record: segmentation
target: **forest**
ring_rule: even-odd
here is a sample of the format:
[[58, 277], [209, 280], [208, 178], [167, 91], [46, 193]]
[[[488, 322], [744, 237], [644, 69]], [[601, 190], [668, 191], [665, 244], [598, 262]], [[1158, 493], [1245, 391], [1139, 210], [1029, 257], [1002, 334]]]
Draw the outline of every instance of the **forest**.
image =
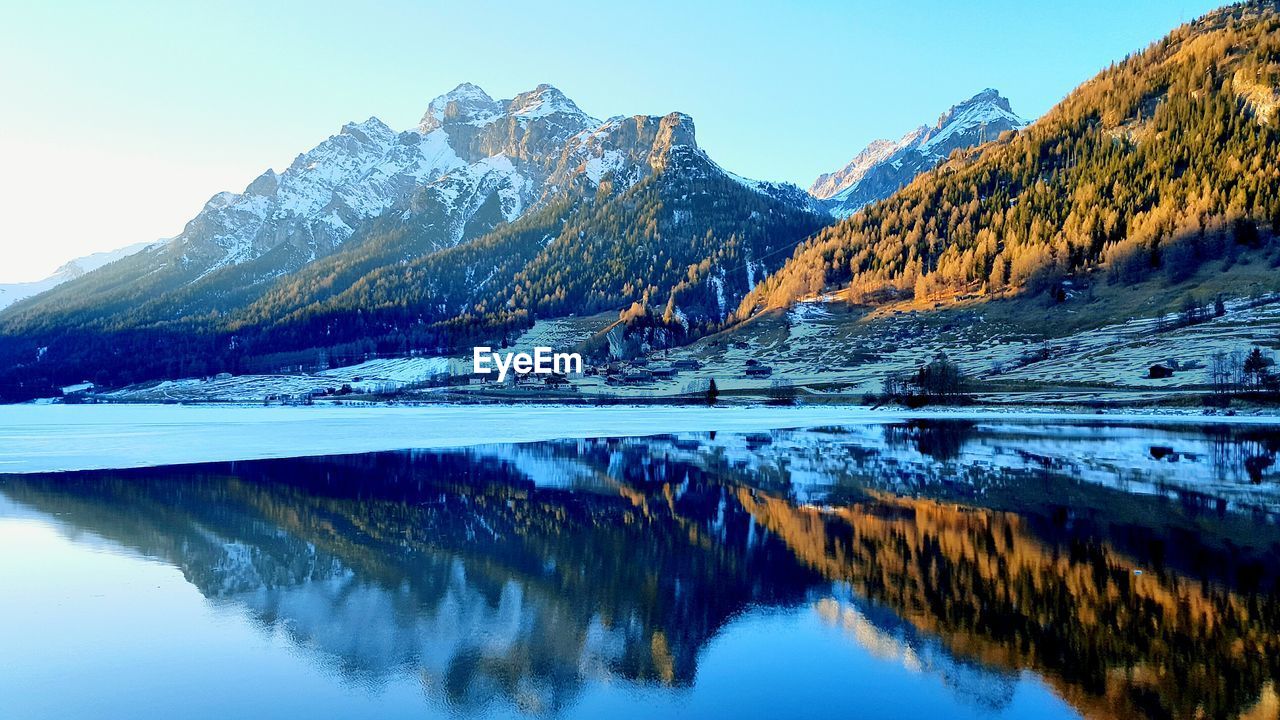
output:
[[1105, 268], [1111, 282], [1132, 283], [1163, 271], [1173, 282], [1189, 276], [1206, 260], [1228, 258], [1241, 247], [1271, 242], [1280, 226], [1280, 13], [1271, 2], [1228, 7], [1182, 27], [1144, 51], [1112, 65], [1025, 130], [1005, 133], [994, 143], [955, 153], [936, 169], [919, 177], [904, 190], [821, 232], [798, 248], [783, 270], [755, 289], [738, 308], [738, 318], [830, 291], [842, 291], [857, 304], [908, 298], [931, 302], [965, 294], [995, 296], [1051, 290], [1059, 279], [1088, 269]]

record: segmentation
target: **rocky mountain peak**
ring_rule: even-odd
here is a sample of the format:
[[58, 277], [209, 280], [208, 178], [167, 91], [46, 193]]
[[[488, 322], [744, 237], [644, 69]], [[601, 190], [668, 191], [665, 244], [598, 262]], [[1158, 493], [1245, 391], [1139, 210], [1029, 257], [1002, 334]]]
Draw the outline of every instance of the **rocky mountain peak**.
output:
[[682, 147], [697, 148], [695, 127], [693, 119], [689, 115], [679, 112], [672, 112], [662, 117], [659, 127], [659, 141], [667, 147]]
[[967, 100], [953, 106], [941, 115], [933, 128], [944, 129], [948, 124], [959, 123], [974, 126], [982, 124], [1008, 126], [1003, 128], [1020, 127], [1026, 123], [1012, 111], [1009, 100], [994, 89], [989, 88], [983, 90]]
[[272, 169], [268, 169], [246, 187], [244, 195], [270, 196], [275, 194], [279, 186], [279, 175]]
[[585, 117], [585, 113], [581, 111], [575, 103], [555, 87], [545, 83], [539, 85], [534, 89], [517, 95], [507, 103], [506, 114], [522, 118], [542, 117], [556, 113], [563, 113]]
[[866, 173], [901, 149], [902, 143], [886, 139], [878, 139], [871, 142], [861, 151], [843, 168], [835, 172], [821, 174], [810, 187], [810, 193], [815, 197], [821, 199], [829, 198], [851, 184], [861, 180]]
[[471, 83], [462, 83], [452, 90], [433, 99], [419, 124], [420, 133], [426, 134], [446, 124], [461, 123], [477, 124], [493, 120], [503, 113], [503, 107], [481, 88]]
[[375, 141], [382, 141], [394, 133], [391, 128], [378, 118], [372, 116], [363, 122], [357, 123], [353, 122], [343, 125], [339, 134], [352, 136], [362, 140]]
[[971, 147], [997, 139], [1002, 132], [1024, 127], [1027, 123], [1014, 113], [1008, 100], [995, 89], [987, 88], [941, 113], [935, 125], [917, 127], [896, 141], [877, 139], [856, 155], [846, 166], [835, 172], [820, 175], [810, 188], [811, 195], [824, 201], [829, 212], [838, 217], [846, 217], [866, 205], [889, 196], [920, 174], [931, 169], [955, 149]]
[[985, 88], [970, 98], [956, 105], [951, 109], [962, 108], [968, 106], [983, 104], [992, 104], [1008, 112], [1012, 112], [1009, 100], [1002, 95], [999, 91], [993, 88]]

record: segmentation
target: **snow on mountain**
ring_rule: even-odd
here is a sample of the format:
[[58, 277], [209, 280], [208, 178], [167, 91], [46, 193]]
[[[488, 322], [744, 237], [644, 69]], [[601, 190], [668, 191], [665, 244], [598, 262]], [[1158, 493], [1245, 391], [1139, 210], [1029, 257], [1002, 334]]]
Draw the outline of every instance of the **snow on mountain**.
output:
[[60, 266], [53, 276], [61, 277], [65, 280], [75, 278], [104, 266], [110, 263], [136, 253], [152, 245], [167, 240], [160, 240], [153, 242], [145, 242], [135, 243], [124, 247], [109, 251], [96, 252], [67, 262]]
[[910, 144], [925, 130], [922, 126], [896, 141], [878, 139], [873, 141], [861, 151], [843, 168], [832, 173], [825, 173], [819, 176], [810, 189], [810, 193], [819, 198], [825, 199], [858, 182], [871, 170], [887, 161]]
[[514, 117], [526, 119], [545, 117], [558, 113], [579, 117], [585, 120], [590, 119], [574, 103], [559, 90], [547, 84], [543, 84], [532, 90], [518, 95], [507, 103], [506, 113]]
[[467, 164], [454, 152], [444, 131], [397, 133], [375, 117], [360, 123], [350, 123], [311, 150], [298, 156], [282, 174], [269, 169], [239, 193], [218, 193], [173, 242], [182, 249], [184, 262], [200, 264], [204, 272], [251, 260], [278, 248], [292, 249], [296, 264], [330, 253], [349, 238], [358, 224], [404, 202], [417, 188]]
[[75, 279], [110, 263], [141, 251], [155, 243], [141, 242], [111, 251], [99, 252], [71, 260], [65, 263], [49, 276], [37, 281], [0, 284], [0, 310], [23, 299], [39, 294], [70, 280]]
[[418, 127], [418, 131], [425, 135], [441, 127], [447, 122], [455, 124], [469, 123], [482, 125], [497, 119], [503, 110], [501, 104], [495, 101], [482, 89], [470, 83], [463, 83], [452, 90], [432, 100]]
[[0, 310], [17, 302], [44, 292], [64, 282], [69, 278], [60, 277], [59, 272], [41, 280], [25, 282], [0, 284]]
[[[399, 132], [375, 117], [349, 124], [298, 157], [284, 170], [267, 169], [238, 192], [220, 192], [213, 196], [177, 237], [132, 264], [127, 276], [179, 296], [176, 310], [160, 299], [148, 306], [159, 316], [227, 309], [227, 298], [255, 298], [252, 288], [267, 288], [272, 281], [339, 252], [350, 241], [370, 250], [360, 257], [373, 266], [407, 261], [469, 241], [569, 194], [592, 199], [607, 182], [606, 193], [618, 193], [659, 172], [682, 182], [727, 176], [770, 198], [813, 212], [822, 212], [812, 197], [796, 186], [743, 180], [723, 171], [697, 146], [692, 118], [685, 115], [615, 117], [603, 122], [585, 113], [561, 91], [545, 83], [508, 99], [495, 99], [476, 85], [465, 83], [433, 99], [415, 129]], [[104, 288], [92, 287], [75, 300], [86, 306], [128, 284], [121, 278]], [[315, 267], [320, 275], [333, 272], [329, 265]], [[82, 288], [73, 286], [63, 290], [70, 297]]]
[[545, 194], [542, 188], [570, 138], [599, 125], [556, 88], [543, 84], [510, 100], [494, 100], [480, 87], [466, 83], [432, 100], [417, 129], [398, 133], [376, 118], [343, 126], [340, 132], [299, 156], [283, 173], [267, 170], [240, 193], [223, 192], [214, 196], [173, 242], [183, 263], [201, 276], [275, 252], [275, 275], [336, 251], [366, 220], [398, 210], [406, 219], [423, 213], [423, 226], [440, 229], [433, 245], [441, 248], [461, 241], [471, 219], [494, 195], [501, 220], [513, 221]]
[[745, 187], [763, 195], [798, 208], [802, 208], [820, 215], [827, 211], [821, 202], [816, 201], [814, 197], [796, 185], [789, 183], [756, 180], [744, 177], [723, 169], [718, 168], [729, 177]]
[[1012, 111], [1008, 100], [993, 89], [988, 88], [961, 104], [954, 106], [940, 117], [936, 125], [927, 131], [918, 148], [923, 153], [929, 153], [944, 158], [953, 148], [970, 146], [995, 139], [1002, 131], [1024, 127], [1027, 123]]
[[[507, 99], [495, 99], [476, 85], [465, 83], [431, 100], [417, 128], [399, 133], [375, 117], [342, 126], [338, 132], [297, 157], [282, 173], [268, 168], [241, 191], [215, 194], [177, 237], [138, 262], [132, 272], [139, 280], [164, 271], [175, 286], [211, 276], [231, 278], [232, 285], [217, 289], [222, 293], [282, 276], [337, 251], [363, 228], [386, 231], [389, 223], [407, 223], [413, 240], [384, 261], [391, 262], [456, 245], [518, 218], [566, 193], [594, 194], [606, 181], [613, 192], [625, 189], [658, 172], [689, 180], [726, 176], [753, 191], [795, 208], [844, 216], [871, 201], [885, 197], [959, 147], [976, 144], [1024, 124], [999, 94], [989, 89], [947, 111], [932, 128], [920, 128], [896, 142], [875, 142], [843, 170], [820, 178], [809, 194], [794, 185], [748, 180], [723, 170], [696, 143], [693, 119], [686, 115], [614, 117], [602, 122], [586, 114], [560, 90], [545, 84]], [[25, 287], [0, 286], [0, 306], [65, 281], [68, 276]], [[249, 263], [244, 273], [216, 275], [219, 271]]]
[[808, 191], [835, 217], [847, 217], [868, 204], [887, 197], [908, 183], [918, 175], [931, 169], [956, 149], [971, 147], [996, 139], [1002, 132], [1023, 128], [1027, 123], [1013, 112], [1007, 99], [993, 89], [986, 89], [942, 114], [933, 126], [919, 126], [896, 141], [884, 139], [873, 141], [840, 170], [819, 176]]
[[578, 182], [595, 187], [608, 178], [616, 188], [629, 188], [649, 173], [675, 166], [684, 177], [703, 176], [718, 173], [761, 195], [816, 213], [825, 212], [804, 190], [792, 184], [753, 180], [738, 175], [723, 168], [697, 145], [694, 120], [686, 114], [674, 112], [664, 116], [613, 117], [594, 128], [570, 138], [559, 166], [548, 181], [552, 190]]
[[667, 154], [675, 146], [694, 147], [692, 120], [678, 112], [663, 116], [614, 117], [587, 130], [578, 133], [568, 139], [560, 159], [547, 180], [547, 189], [553, 193], [572, 186], [585, 184], [584, 190], [593, 188], [608, 179], [618, 188], [630, 187], [650, 172], [660, 169], [665, 163]]

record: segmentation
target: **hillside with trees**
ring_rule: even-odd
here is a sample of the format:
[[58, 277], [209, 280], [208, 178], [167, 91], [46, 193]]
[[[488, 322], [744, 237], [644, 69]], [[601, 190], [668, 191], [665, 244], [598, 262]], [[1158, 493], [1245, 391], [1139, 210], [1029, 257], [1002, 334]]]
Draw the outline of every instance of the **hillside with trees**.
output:
[[316, 331], [343, 338], [352, 331], [343, 324], [357, 314], [385, 318], [387, 332], [412, 328], [427, 335], [407, 344], [416, 348], [443, 349], [456, 345], [459, 338], [483, 337], [509, 325], [527, 326], [534, 318], [596, 313], [641, 302], [678, 308], [686, 323], [714, 329], [733, 310], [732, 302], [748, 293], [753, 279], [777, 268], [797, 242], [823, 226], [822, 218], [760, 194], [727, 177], [686, 167], [683, 171], [659, 173], [615, 194], [607, 187], [591, 198], [566, 198], [473, 242], [402, 264], [381, 264], [328, 296], [307, 285], [319, 272], [304, 271], [249, 307], [232, 328], [263, 327], [271, 334], [301, 324], [303, 336]]
[[1280, 7], [1272, 0], [1221, 9], [1180, 28], [1142, 52], [1113, 65], [1076, 90], [1035, 124], [971, 151], [960, 150], [900, 192], [817, 234], [800, 248], [781, 271], [756, 288], [739, 307], [739, 318], [826, 292], [844, 292], [852, 302], [873, 303], [906, 298], [935, 301], [956, 297], [1056, 292], [1062, 278], [1104, 267], [1110, 281], [1126, 285], [1163, 274], [1173, 283], [1191, 276], [1206, 260], [1230, 260], [1239, 252], [1273, 242], [1280, 219]]
[[[244, 283], [179, 285], [169, 279], [181, 273], [180, 263], [139, 286], [126, 282], [132, 266], [112, 269], [99, 280], [114, 298], [108, 309], [52, 298], [36, 306], [17, 306], [0, 321], [5, 340], [0, 346], [0, 394], [10, 398], [41, 396], [57, 386], [88, 380], [104, 386], [223, 372], [272, 372], [288, 367], [314, 367], [355, 362], [377, 355], [451, 352], [481, 341], [495, 341], [520, 333], [538, 318], [590, 313], [639, 303], [667, 309], [665, 319], [695, 333], [719, 328], [756, 281], [777, 270], [797, 244], [830, 221], [806, 205], [799, 189], [740, 180], [724, 172], [692, 144], [691, 125], [687, 143], [666, 146], [652, 173], [630, 184], [606, 175], [593, 193], [568, 190], [539, 208], [456, 246], [431, 251], [419, 225], [390, 216], [374, 219], [339, 251], [262, 286]], [[227, 269], [220, 277], [259, 272], [264, 259]]]

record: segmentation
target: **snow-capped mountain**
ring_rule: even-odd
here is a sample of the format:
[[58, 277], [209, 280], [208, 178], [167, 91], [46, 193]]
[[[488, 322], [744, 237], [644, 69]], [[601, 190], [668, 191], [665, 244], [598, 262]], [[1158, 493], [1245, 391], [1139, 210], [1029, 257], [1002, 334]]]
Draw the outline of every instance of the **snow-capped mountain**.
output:
[[[417, 128], [397, 133], [376, 117], [343, 126], [341, 131], [300, 156], [283, 172], [267, 170], [240, 193], [223, 192], [215, 195], [172, 243], [181, 263], [198, 277], [274, 253], [266, 276], [278, 276], [335, 251], [367, 220], [390, 213], [436, 234], [418, 251], [443, 249], [491, 229], [499, 222], [513, 220], [566, 190], [592, 191], [608, 175], [615, 186], [624, 188], [663, 166], [671, 147], [692, 146], [692, 121], [683, 115], [618, 117], [602, 122], [586, 114], [558, 89], [545, 84], [507, 100], [496, 100], [474, 84], [465, 83], [431, 101]], [[795, 203], [811, 203], [797, 187], [768, 183], [752, 183], [753, 190]]]
[[[500, 106], [472, 86], [455, 99], [434, 103], [419, 128], [430, 133], [453, 128], [465, 147], [493, 153], [420, 189], [405, 210], [382, 215], [356, 234], [345, 249], [307, 265], [245, 310], [251, 317], [281, 317], [309, 307], [316, 314], [334, 307], [372, 309], [390, 303], [424, 308], [414, 320], [461, 315], [483, 306], [525, 310], [535, 304], [541, 313], [577, 313], [588, 307], [613, 307], [632, 303], [638, 277], [654, 298], [680, 284], [683, 297], [671, 307], [692, 318], [722, 320], [754, 283], [776, 269], [796, 243], [828, 221], [814, 199], [797, 186], [747, 180], [724, 170], [698, 146], [693, 119], [686, 115], [616, 117], [570, 135], [568, 131], [585, 118], [559, 93], [540, 91], [534, 102], [523, 96]], [[562, 116], [558, 127], [541, 127], [545, 133], [559, 132], [551, 141], [526, 134], [513, 146], [522, 116]], [[497, 231], [498, 224], [519, 214], [519, 221]], [[559, 149], [553, 154], [538, 146], [539, 141]], [[608, 261], [583, 263], [585, 257]]]
[[896, 141], [884, 139], [873, 141], [840, 170], [818, 176], [809, 191], [833, 216], [844, 218], [872, 202], [888, 197], [921, 173], [931, 169], [956, 149], [971, 147], [996, 139], [1002, 132], [1023, 128], [1027, 123], [1013, 112], [1007, 99], [993, 89], [986, 89], [942, 114], [934, 126], [919, 126]]
[[117, 260], [134, 254], [156, 243], [141, 242], [111, 251], [99, 252], [71, 260], [63, 264], [51, 276], [35, 281], [0, 284], [0, 309], [27, 298], [39, 294]]
[[556, 89], [545, 85], [507, 101], [495, 101], [475, 85], [464, 84], [432, 101], [418, 128], [397, 133], [376, 117], [343, 126], [340, 132], [299, 156], [282, 174], [269, 169], [239, 193], [218, 193], [175, 241], [184, 263], [194, 263], [206, 272], [252, 260], [279, 248], [276, 271], [288, 271], [337, 249], [362, 222], [394, 209], [411, 214], [434, 211], [444, 216], [442, 243], [457, 243], [467, 222], [492, 194], [497, 196], [504, 220], [514, 219], [534, 200], [549, 159], [556, 157], [565, 139], [599, 123], [580, 111]]
[[[536, 246], [525, 247], [519, 259], [530, 263], [570, 219], [579, 219], [611, 244], [598, 252], [640, 263], [621, 223], [634, 223], [619, 214], [591, 215], [647, 179], [662, 175], [662, 181], [643, 190], [659, 212], [645, 232], [663, 228], [653, 239], [669, 239], [657, 253], [665, 258], [657, 273], [676, 267], [667, 252], [679, 252], [682, 268], [716, 254], [724, 238], [761, 237], [729, 253], [743, 252], [746, 288], [775, 267], [800, 237], [821, 223], [818, 201], [797, 186], [748, 180], [723, 170], [697, 146], [692, 118], [677, 112], [661, 116], [618, 116], [602, 122], [584, 112], [560, 90], [545, 84], [507, 99], [495, 99], [476, 85], [465, 83], [432, 100], [415, 128], [398, 132], [377, 118], [350, 124], [295, 159], [285, 171], [266, 170], [239, 192], [216, 193], [178, 236], [112, 267], [107, 274], [91, 273], [9, 318], [24, 328], [65, 322], [118, 325], [123, 314], [133, 323], [169, 323], [175, 319], [218, 318], [245, 311], [258, 323], [331, 301], [348, 306], [372, 287], [378, 287], [376, 302], [403, 302], [425, 288], [451, 286], [449, 295], [428, 305], [432, 314], [486, 301], [478, 293], [506, 292], [518, 269], [494, 244], [428, 264], [431, 269], [410, 288], [389, 288], [388, 271], [482, 238], [520, 218], [545, 229]], [[583, 268], [553, 247], [564, 258], [566, 278], [549, 289], [581, 282], [611, 299], [618, 288], [596, 282], [601, 265]], [[454, 274], [464, 255], [470, 258], [456, 288], [441, 278]], [[685, 244], [696, 225], [700, 255]], [[693, 210], [700, 198], [709, 198], [709, 208]], [[531, 217], [550, 207], [555, 217]]]

